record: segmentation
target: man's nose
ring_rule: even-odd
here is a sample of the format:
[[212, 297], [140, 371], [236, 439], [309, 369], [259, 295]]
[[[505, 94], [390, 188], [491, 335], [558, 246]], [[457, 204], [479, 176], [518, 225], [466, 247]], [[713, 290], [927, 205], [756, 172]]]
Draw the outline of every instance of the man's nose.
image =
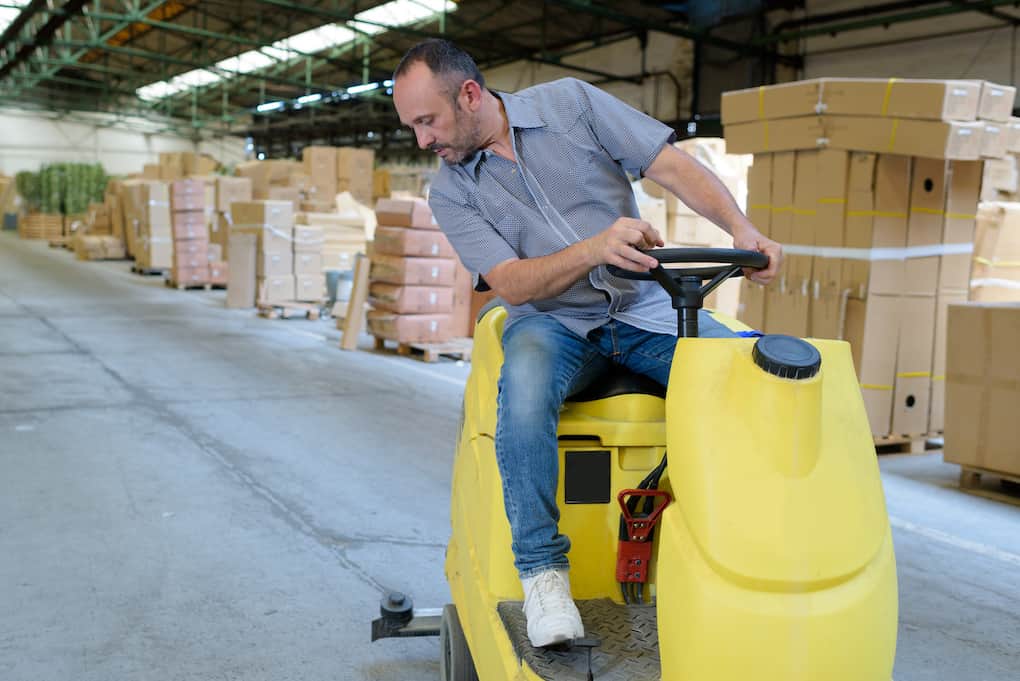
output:
[[431, 144], [435, 142], [434, 137], [424, 132], [416, 131], [416, 136], [419, 148], [423, 150], [428, 149]]

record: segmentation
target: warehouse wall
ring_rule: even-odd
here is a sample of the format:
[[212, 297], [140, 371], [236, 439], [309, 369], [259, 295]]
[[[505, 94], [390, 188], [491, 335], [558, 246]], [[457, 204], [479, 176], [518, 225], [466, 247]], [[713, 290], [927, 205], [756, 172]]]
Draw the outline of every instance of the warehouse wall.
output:
[[[1000, 21], [977, 12], [967, 13], [879, 27], [808, 39], [803, 46], [806, 53], [804, 77], [880, 77], [986, 79], [1009, 85], [1018, 64], [1013, 30]], [[808, 3], [808, 14], [828, 13], [862, 4], [857, 0], [816, 0]], [[1020, 18], [1020, 12], [1009, 5], [1001, 9]]]
[[195, 144], [190, 140], [176, 135], [144, 132], [145, 128], [152, 129], [152, 124], [140, 121], [132, 123], [139, 129], [125, 129], [123, 122], [110, 116], [76, 114], [76, 120], [50, 119], [35, 111], [3, 110], [0, 115], [0, 172], [10, 175], [22, 170], [38, 170], [42, 163], [71, 161], [84, 162], [101, 162], [108, 174], [124, 174], [140, 171], [145, 163], [157, 163], [159, 151], [198, 151], [208, 153], [223, 163], [234, 163], [244, 160], [244, 142], [242, 138], [227, 137]]
[[[693, 59], [692, 42], [652, 31], [649, 35], [645, 71], [659, 74], [647, 78], [640, 84], [621, 82], [599, 83], [600, 87], [656, 118], [669, 121], [687, 117], [690, 104], [690, 87]], [[569, 76], [596, 83], [601, 77], [552, 65], [522, 62], [512, 64], [485, 71], [486, 84], [493, 89], [513, 92], [535, 84]], [[622, 41], [592, 48], [562, 60], [567, 63], [616, 75], [627, 76], [641, 73], [641, 46], [636, 37]]]

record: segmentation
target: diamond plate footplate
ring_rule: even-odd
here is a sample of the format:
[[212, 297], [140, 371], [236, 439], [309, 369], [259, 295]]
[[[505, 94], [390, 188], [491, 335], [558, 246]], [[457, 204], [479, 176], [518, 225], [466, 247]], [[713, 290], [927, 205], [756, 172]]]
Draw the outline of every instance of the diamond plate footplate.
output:
[[[587, 637], [601, 639], [601, 646], [594, 649], [592, 655], [592, 668], [595, 681], [659, 681], [661, 675], [657, 633], [656, 610], [654, 606], [628, 606], [617, 604], [608, 599], [577, 601]], [[587, 651], [581, 648], [570, 650], [542, 649], [532, 647], [526, 634], [526, 622], [520, 601], [506, 601], [498, 604], [498, 612], [516, 653], [538, 676], [548, 681], [584, 681], [587, 673]]]

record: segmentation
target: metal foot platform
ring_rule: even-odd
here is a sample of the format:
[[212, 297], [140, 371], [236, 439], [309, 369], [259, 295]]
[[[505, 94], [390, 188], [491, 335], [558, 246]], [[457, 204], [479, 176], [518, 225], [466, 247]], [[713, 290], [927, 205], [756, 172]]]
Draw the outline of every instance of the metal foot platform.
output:
[[[584, 625], [586, 638], [601, 639], [601, 645], [592, 651], [592, 671], [595, 681], [658, 681], [661, 675], [657, 633], [656, 609], [653, 605], [631, 606], [617, 604], [608, 599], [576, 601]], [[527, 636], [525, 619], [520, 601], [505, 601], [498, 604], [498, 612], [519, 659], [526, 663], [538, 676], [547, 681], [585, 681], [588, 672], [587, 649], [542, 649], [531, 646]]]

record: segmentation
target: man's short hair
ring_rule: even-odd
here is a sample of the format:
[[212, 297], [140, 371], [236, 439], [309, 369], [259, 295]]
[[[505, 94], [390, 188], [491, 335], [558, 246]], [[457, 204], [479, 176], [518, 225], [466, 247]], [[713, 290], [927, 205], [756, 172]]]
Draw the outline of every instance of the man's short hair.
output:
[[485, 84], [484, 79], [473, 58], [467, 53], [447, 40], [432, 38], [420, 42], [407, 51], [394, 71], [393, 81], [404, 74], [416, 63], [421, 62], [425, 63], [433, 74], [443, 82], [446, 94], [455, 101], [465, 80], [473, 80], [484, 88]]

